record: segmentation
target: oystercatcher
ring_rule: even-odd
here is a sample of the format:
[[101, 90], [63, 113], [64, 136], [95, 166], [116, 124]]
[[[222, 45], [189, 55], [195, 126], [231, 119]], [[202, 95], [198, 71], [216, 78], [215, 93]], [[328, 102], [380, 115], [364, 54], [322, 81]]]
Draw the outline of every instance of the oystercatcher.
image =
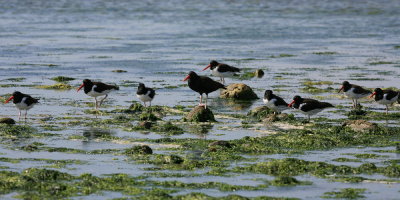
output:
[[287, 109], [288, 109], [288, 104], [280, 97], [273, 94], [272, 90], [266, 90], [264, 94], [263, 102], [267, 105], [266, 106], [274, 111], [274, 115], [276, 113], [279, 113]]
[[19, 120], [21, 116], [21, 110], [26, 110], [25, 115], [25, 120], [27, 117], [27, 111], [32, 108], [35, 104], [39, 103], [38, 99], [36, 99], [30, 96], [31, 95], [24, 94], [18, 91], [15, 91], [9, 99], [4, 102], [7, 103], [12, 100], [13, 100], [13, 102], [19, 111]]
[[[108, 97], [108, 93], [112, 91], [113, 90], [119, 90], [119, 88], [118, 86], [110, 85], [105, 84], [101, 82], [92, 82], [92, 81], [88, 79], [84, 79], [83, 82], [83, 84], [77, 89], [77, 93], [83, 86], [84, 88], [84, 93], [88, 95], [95, 98], [95, 108], [98, 109], [106, 98]], [[99, 96], [103, 96], [104, 94], [105, 96], [104, 98], [100, 100], [99, 105], [98, 102], [97, 97]]]
[[388, 114], [388, 109], [389, 111], [388, 105], [390, 105], [392, 104], [399, 99], [399, 92], [398, 92], [391, 90], [383, 90], [380, 88], [375, 88], [374, 93], [373, 93], [368, 97], [371, 98], [374, 96], [375, 96], [375, 101], [378, 103], [386, 106], [386, 114]]
[[146, 106], [146, 102], [149, 102], [149, 106], [151, 106], [151, 102], [153, 99], [155, 95], [155, 93], [154, 89], [145, 87], [145, 85], [143, 83], [139, 83], [138, 89], [136, 95], [137, 93], [137, 97], [142, 101], [143, 101], [145, 108]]
[[371, 91], [365, 89], [360, 86], [354, 84], [350, 84], [348, 81], [344, 81], [342, 84], [342, 86], [338, 92], [339, 93], [343, 90], [346, 97], [351, 98], [353, 103], [353, 108], [356, 108], [358, 104], [357, 100], [361, 98], [366, 97], [372, 93]]
[[202, 70], [203, 71], [204, 71], [209, 68], [214, 76], [220, 77], [221, 82], [224, 84], [225, 84], [224, 77], [230, 77], [234, 75], [236, 71], [237, 72], [240, 72], [240, 69], [223, 63], [218, 63], [217, 61], [213, 60], [212, 60], [209, 65]]
[[308, 116], [308, 120], [310, 120], [310, 116], [318, 113], [324, 109], [326, 108], [333, 107], [335, 107], [331, 104], [326, 102], [321, 102], [313, 99], [303, 98], [297, 95], [293, 98], [293, 100], [288, 106], [288, 107], [292, 107], [299, 110], [303, 113]]
[[[204, 76], [198, 76], [195, 72], [191, 71], [190, 71], [183, 81], [184, 81], [188, 80], [188, 84], [191, 89], [199, 93], [200, 95], [200, 106], [205, 106], [206, 109], [207, 108], [207, 104], [208, 94], [217, 90], [221, 88], [226, 89], [226, 87], [222, 84], [216, 81], [215, 81], [208, 77]], [[203, 104], [202, 103], [202, 96], [204, 92], [206, 95], [205, 105]]]

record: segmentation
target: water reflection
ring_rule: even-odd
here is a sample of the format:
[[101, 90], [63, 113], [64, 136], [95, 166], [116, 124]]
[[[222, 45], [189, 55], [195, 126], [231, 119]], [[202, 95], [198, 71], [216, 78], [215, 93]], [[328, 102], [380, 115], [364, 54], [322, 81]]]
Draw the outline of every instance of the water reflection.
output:
[[[250, 109], [250, 107], [258, 100], [239, 100], [229, 99], [217, 98], [215, 99], [214, 99], [212, 104], [213, 108], [222, 108], [226, 110], [228, 110], [241, 111]], [[217, 111], [221, 111], [219, 110], [217, 109]]]
[[83, 135], [85, 137], [89, 140], [87, 141], [93, 140], [97, 138], [105, 138], [109, 137], [114, 134], [115, 134], [115, 132], [110, 130], [97, 128], [89, 128], [91, 129], [84, 130]]

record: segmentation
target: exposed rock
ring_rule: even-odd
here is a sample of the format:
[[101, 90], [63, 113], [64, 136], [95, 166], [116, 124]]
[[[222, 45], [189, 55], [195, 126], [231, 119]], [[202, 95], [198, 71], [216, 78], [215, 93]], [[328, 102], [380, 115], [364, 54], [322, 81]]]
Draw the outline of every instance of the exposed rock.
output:
[[344, 126], [349, 127], [353, 130], [359, 132], [366, 132], [376, 130], [378, 128], [377, 124], [369, 122], [365, 120], [347, 120], [341, 125]]
[[254, 118], [255, 118], [260, 121], [262, 120], [271, 114], [273, 114], [273, 111], [269, 108], [266, 106], [259, 106], [261, 107], [257, 107], [248, 112], [247, 116]]
[[194, 122], [214, 122], [216, 121], [212, 112], [209, 108], [206, 109], [202, 106], [196, 106], [188, 113], [184, 119], [185, 121]]
[[218, 141], [213, 142], [208, 145], [210, 147], [214, 147], [218, 146], [223, 147], [230, 148], [232, 147], [231, 143], [227, 141], [220, 140]]
[[0, 118], [0, 123], [7, 124], [15, 124], [16, 122], [11, 118]]
[[153, 152], [151, 148], [149, 146], [145, 145], [140, 145], [142, 146], [134, 146], [131, 148], [126, 150], [125, 153], [125, 154], [129, 155], [136, 154], [152, 154]]
[[284, 121], [288, 119], [289, 119], [289, 115], [285, 113], [282, 113], [277, 115], [273, 114], [268, 114], [266, 118], [261, 121], [265, 122], [271, 122], [280, 121]]
[[175, 155], [166, 155], [168, 156], [164, 156], [164, 163], [169, 164], [180, 164], [184, 162], [184, 159], [179, 156]]
[[119, 70], [112, 70], [112, 72], [119, 73], [126, 73], [127, 71], [126, 70], [122, 70], [118, 69]]
[[260, 78], [262, 78], [264, 75], [264, 71], [260, 69], [257, 69], [254, 74], [255, 74], [255, 77]]
[[221, 98], [232, 98], [240, 100], [249, 100], [258, 99], [257, 95], [254, 92], [250, 87], [245, 84], [241, 83], [236, 83], [228, 86], [227, 89], [222, 91], [220, 95]]
[[152, 122], [146, 121], [142, 121], [138, 123], [138, 127], [141, 127], [145, 129], [150, 129], [152, 126]]

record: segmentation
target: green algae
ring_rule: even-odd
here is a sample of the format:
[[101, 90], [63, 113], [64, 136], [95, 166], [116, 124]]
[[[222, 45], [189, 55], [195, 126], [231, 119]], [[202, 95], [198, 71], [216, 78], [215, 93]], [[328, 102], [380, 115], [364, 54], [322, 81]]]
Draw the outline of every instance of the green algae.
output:
[[53, 85], [39, 85], [34, 87], [40, 89], [45, 89], [60, 90], [68, 90], [73, 89], [73, 86], [69, 85], [70, 84], [61, 83], [57, 83]]
[[368, 64], [371, 65], [381, 65], [392, 64], [396, 64], [394, 62], [386, 61], [378, 61], [376, 62], [372, 62]]
[[345, 188], [341, 189], [339, 190], [341, 191], [325, 192], [323, 198], [327, 198], [344, 199], [357, 199], [366, 197], [362, 195], [366, 190], [367, 189], [357, 188]]
[[32, 135], [37, 135], [37, 131], [35, 128], [25, 125], [14, 125], [0, 124], [0, 135], [2, 138], [2, 140], [7, 139], [26, 138], [34, 136]]
[[149, 146], [145, 145], [140, 145], [142, 146], [134, 146], [130, 148], [125, 150], [124, 154], [128, 155], [141, 154], [145, 155], [148, 154], [152, 154], [153, 152], [151, 148]]
[[68, 82], [72, 80], [75, 80], [75, 78], [68, 77], [62, 76], [56, 76], [58, 77], [54, 77], [50, 79], [53, 80], [57, 82], [63, 83], [64, 82]]
[[346, 158], [344, 157], [339, 157], [341, 158], [336, 158], [331, 161], [340, 162], [361, 162], [361, 160], [357, 159]]
[[279, 58], [290, 57], [294, 57], [295, 55], [290, 54], [286, 54], [282, 53], [284, 54], [274, 55], [269, 56], [269, 58]]
[[313, 54], [318, 55], [332, 55], [339, 54], [337, 52], [327, 51], [325, 52], [313, 52]]
[[280, 176], [282, 177], [278, 177], [272, 181], [271, 180], [271, 185], [276, 186], [287, 186], [304, 185], [309, 185], [313, 183], [309, 182], [306, 182], [298, 181], [296, 178], [288, 176]]

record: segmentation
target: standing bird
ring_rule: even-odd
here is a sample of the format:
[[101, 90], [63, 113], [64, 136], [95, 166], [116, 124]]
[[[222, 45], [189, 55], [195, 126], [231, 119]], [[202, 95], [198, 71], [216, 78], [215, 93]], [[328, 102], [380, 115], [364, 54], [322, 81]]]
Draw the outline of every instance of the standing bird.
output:
[[285, 110], [288, 109], [288, 104], [280, 97], [273, 94], [272, 90], [266, 90], [264, 96], [263, 101], [266, 105], [266, 106], [274, 111], [274, 115], [276, 113], [280, 113]]
[[375, 96], [375, 100], [378, 104], [382, 104], [386, 106], [386, 114], [388, 114], [388, 109], [389, 111], [388, 105], [390, 105], [394, 103], [396, 101], [398, 101], [399, 96], [399, 92], [398, 92], [391, 90], [383, 90], [380, 88], [375, 88], [374, 93], [371, 93], [373, 94], [368, 97], [371, 98], [374, 96]]
[[12, 100], [13, 100], [13, 102], [19, 111], [19, 120], [21, 116], [21, 110], [26, 110], [24, 119], [27, 119], [27, 111], [32, 108], [35, 104], [39, 103], [38, 100], [30, 96], [31, 95], [24, 94], [18, 91], [15, 91], [9, 99], [4, 102], [7, 103]]
[[208, 94], [217, 90], [221, 88], [226, 89], [226, 87], [222, 84], [216, 81], [215, 81], [208, 77], [204, 76], [198, 76], [195, 72], [191, 71], [190, 71], [183, 81], [184, 81], [188, 80], [188, 84], [191, 89], [199, 93], [200, 95], [200, 106], [203, 106], [202, 101], [202, 96], [204, 92], [206, 94], [205, 107], [206, 108], [207, 108], [207, 104]]
[[354, 84], [350, 84], [348, 81], [344, 81], [342, 84], [342, 86], [338, 92], [339, 93], [343, 90], [346, 97], [351, 98], [353, 103], [353, 108], [356, 108], [358, 104], [357, 100], [361, 98], [366, 97], [372, 93], [371, 91], [365, 89], [360, 86]]
[[292, 107], [299, 110], [304, 114], [308, 116], [308, 120], [310, 120], [310, 116], [318, 113], [324, 109], [326, 108], [333, 107], [335, 107], [331, 104], [326, 102], [321, 102], [313, 99], [303, 98], [297, 95], [293, 98], [293, 100], [288, 106], [288, 107]]
[[[113, 90], [119, 90], [119, 88], [118, 86], [110, 85], [105, 84], [101, 82], [92, 82], [92, 81], [88, 79], [84, 79], [83, 82], [83, 84], [77, 89], [77, 93], [83, 86], [84, 88], [84, 93], [88, 95], [95, 98], [95, 109], [98, 109], [106, 98], [108, 97], [108, 93], [112, 91]], [[105, 95], [105, 97], [98, 102], [97, 98], [98, 96], [102, 96]]]
[[151, 102], [153, 99], [155, 95], [155, 91], [154, 89], [145, 87], [146, 86], [142, 83], [139, 83], [138, 89], [136, 95], [137, 93], [137, 97], [142, 101], [143, 101], [145, 108], [146, 106], [146, 102], [149, 102], [149, 106], [151, 106]]
[[240, 72], [240, 69], [223, 63], [218, 63], [217, 61], [213, 60], [212, 60], [209, 65], [202, 70], [203, 71], [204, 71], [209, 68], [214, 76], [220, 77], [221, 83], [225, 84], [224, 77], [230, 77], [234, 75], [236, 71], [237, 72]]

